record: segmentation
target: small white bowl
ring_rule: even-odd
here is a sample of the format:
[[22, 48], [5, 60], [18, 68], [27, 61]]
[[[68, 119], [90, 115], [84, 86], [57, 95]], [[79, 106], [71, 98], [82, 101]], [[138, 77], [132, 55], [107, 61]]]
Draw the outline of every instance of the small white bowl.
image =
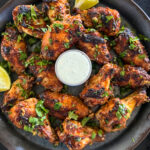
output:
[[75, 49], [71, 49], [73, 50], [69, 50], [61, 54], [58, 58], [55, 64], [55, 69], [56, 75], [61, 82], [67, 85], [72, 86], [77, 86], [82, 84], [86, 82], [89, 78], [91, 74], [92, 70], [92, 65], [91, 61], [87, 55], [83, 52], [79, 50]]

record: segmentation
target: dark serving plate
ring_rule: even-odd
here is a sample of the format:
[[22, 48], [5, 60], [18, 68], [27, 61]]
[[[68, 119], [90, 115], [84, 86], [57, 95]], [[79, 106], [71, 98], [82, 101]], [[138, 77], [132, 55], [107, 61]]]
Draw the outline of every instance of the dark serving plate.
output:
[[[121, 131], [115, 133], [111, 133], [107, 134], [105, 142], [101, 143], [96, 143], [91, 146], [86, 147], [85, 150], [127, 150], [131, 150], [135, 149], [150, 132], [150, 104], [145, 104], [136, 109], [132, 115], [131, 119], [128, 122], [127, 128]], [[55, 147], [47, 141], [43, 139], [36, 136], [32, 136], [31, 134], [15, 128], [14, 126], [10, 124], [6, 117], [0, 111], [0, 140], [3, 145], [9, 150], [42, 150], [40, 149], [47, 150], [45, 149], [54, 150], [65, 150], [67, 149], [65, 145], [61, 144], [57, 147]], [[146, 14], [131, 0], [101, 0], [99, 5], [103, 5], [117, 9], [121, 15], [123, 20], [123, 24], [133, 29], [138, 33], [150, 38], [150, 20]], [[10, 0], [0, 11], [0, 31], [3, 31], [5, 24], [12, 19], [11, 12], [14, 7], [19, 4], [27, 4], [36, 2], [36, 0]], [[150, 54], [150, 43], [145, 42], [144, 44], [149, 54]], [[70, 0], [71, 5], [73, 6], [75, 0]], [[78, 87], [74, 87], [75, 90], [79, 91], [81, 89]], [[70, 86], [70, 92], [74, 94], [74, 91]], [[3, 94], [0, 94], [0, 102], [3, 98]], [[150, 97], [150, 91], [148, 90], [147, 92]]]

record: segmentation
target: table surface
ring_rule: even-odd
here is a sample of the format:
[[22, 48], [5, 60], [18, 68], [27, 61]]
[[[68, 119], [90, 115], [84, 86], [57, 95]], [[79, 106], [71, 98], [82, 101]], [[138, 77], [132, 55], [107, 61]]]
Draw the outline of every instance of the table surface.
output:
[[[134, 0], [147, 14], [150, 18], [150, 0]], [[150, 150], [150, 135], [139, 145], [139, 147], [135, 149], [137, 150]], [[0, 7], [1, 7], [9, 0], [0, 0]], [[0, 150], [7, 150], [2, 146], [4, 145], [0, 144]]]

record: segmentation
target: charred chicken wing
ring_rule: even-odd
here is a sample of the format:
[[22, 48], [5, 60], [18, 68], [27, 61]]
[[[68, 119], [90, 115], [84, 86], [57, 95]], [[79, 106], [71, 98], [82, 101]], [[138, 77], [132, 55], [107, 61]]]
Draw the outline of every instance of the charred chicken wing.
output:
[[34, 78], [32, 77], [27, 76], [23, 75], [22, 75], [20, 76], [19, 76], [17, 80], [13, 83], [11, 88], [8, 92], [7, 91], [4, 95], [3, 101], [2, 108], [3, 111], [7, 111], [10, 108], [15, 104], [19, 102], [20, 101], [27, 99], [30, 95], [31, 93], [31, 89], [33, 85], [33, 82]]
[[96, 7], [98, 8], [93, 8], [86, 10], [80, 11], [82, 10], [76, 10], [77, 13], [81, 14], [81, 17], [83, 22], [85, 26], [91, 28], [89, 27], [94, 27], [94, 28], [99, 30], [97, 31], [103, 32], [108, 35], [110, 36], [114, 36], [115, 35], [119, 32], [120, 28], [121, 21], [119, 13], [117, 10], [111, 9], [107, 7], [108, 8], [100, 7]]
[[52, 91], [58, 92], [62, 90], [63, 86], [61, 82], [57, 79], [55, 72], [54, 65], [50, 65], [52, 62], [42, 59], [39, 54], [34, 54], [35, 53], [31, 54], [31, 55], [26, 62], [26, 65], [29, 66], [30, 71], [36, 78], [36, 84], [41, 85], [46, 89], [50, 89]]
[[54, 143], [56, 140], [56, 136], [53, 129], [51, 128], [50, 123], [48, 120], [48, 115], [47, 117], [48, 110], [44, 108], [42, 101], [39, 101], [35, 98], [31, 98], [20, 102], [10, 109], [10, 112], [8, 116], [11, 122], [17, 127], [26, 131], [30, 132], [34, 135], [37, 135], [48, 140], [49, 142]]
[[110, 96], [112, 96], [113, 92], [111, 87], [110, 84], [111, 79], [118, 73], [119, 69], [117, 65], [112, 64], [108, 63], [109, 64], [104, 65], [100, 70], [98, 74], [94, 75], [87, 83], [85, 87], [81, 93], [80, 92], [80, 97], [85, 101], [83, 102], [89, 106], [89, 107], [93, 107], [99, 104], [101, 104], [101, 105], [107, 102]]
[[109, 101], [106, 105], [102, 106], [102, 108], [96, 113], [96, 117], [99, 121], [100, 123], [100, 127], [107, 132], [112, 132], [120, 130], [126, 127], [126, 123], [129, 118], [130, 118], [131, 114], [135, 107], [140, 105], [145, 102], [148, 102], [149, 100], [148, 96], [146, 95], [146, 91], [143, 89], [135, 92], [125, 98], [121, 99], [121, 100], [118, 98], [114, 98]]
[[14, 27], [8, 27], [8, 29], [7, 27], [5, 32], [4, 34], [3, 32], [4, 36], [2, 40], [1, 47], [1, 54], [4, 59], [4, 60], [8, 61], [13, 69], [13, 71], [14, 71], [18, 74], [24, 73], [25, 69], [24, 63], [27, 57], [27, 52], [26, 48], [27, 50], [26, 44], [24, 40], [18, 32], [16, 28]]
[[20, 32], [25, 32], [25, 33], [40, 39], [42, 38], [44, 33], [46, 29], [46, 24], [43, 18], [41, 13], [35, 6], [29, 5], [20, 5], [18, 6], [14, 9], [12, 15], [13, 13], [13, 19], [17, 27]]
[[60, 131], [60, 129], [57, 133], [61, 142], [65, 143], [69, 149], [70, 150], [81, 150], [89, 144], [91, 144], [95, 142], [100, 142], [104, 141], [105, 137], [103, 132], [104, 131], [95, 129], [85, 126], [83, 127], [80, 122], [75, 121], [73, 120], [69, 120], [68, 118], [63, 122], [62, 127], [63, 125], [63, 131]]
[[117, 54], [121, 55], [120, 56], [126, 63], [135, 65], [141, 67], [142, 67], [147, 71], [149, 71], [150, 69], [150, 61], [147, 54], [145, 49], [143, 45], [141, 43], [138, 38], [133, 35], [133, 34], [129, 29], [125, 28], [125, 30], [119, 34], [118, 38], [114, 41], [116, 42], [116, 46], [114, 48]]

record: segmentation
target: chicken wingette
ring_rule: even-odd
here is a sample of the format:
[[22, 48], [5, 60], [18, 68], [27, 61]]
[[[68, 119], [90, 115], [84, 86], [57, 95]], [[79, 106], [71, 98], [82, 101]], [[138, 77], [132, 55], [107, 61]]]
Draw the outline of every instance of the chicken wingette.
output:
[[100, 34], [100, 33], [95, 30], [91, 29], [87, 29], [82, 35], [78, 43], [78, 47], [82, 50], [89, 56], [91, 60], [95, 61], [100, 64], [105, 64], [111, 61], [112, 58], [108, 50], [107, 45], [107, 41], [103, 39], [103, 38]]
[[35, 98], [31, 98], [20, 102], [10, 109], [8, 117], [13, 124], [14, 125], [19, 128], [32, 133], [33, 135], [37, 135], [48, 140], [49, 142], [54, 143], [56, 142], [56, 138], [57, 139], [53, 129], [52, 129], [49, 121], [48, 120], [48, 110], [43, 106], [43, 102], [41, 101], [39, 101]]
[[2, 34], [4, 35], [2, 40], [1, 47], [1, 54], [4, 59], [5, 60], [9, 62], [11, 67], [12, 67], [13, 71], [14, 71], [18, 74], [20, 74], [24, 72], [25, 71], [25, 67], [24, 63], [27, 57], [27, 48], [26, 44], [24, 40], [15, 27], [7, 27], [4, 33]]
[[48, 91], [46, 91], [39, 95], [40, 99], [44, 100], [44, 104], [47, 109], [49, 109], [50, 116], [51, 115], [61, 119], [65, 119], [70, 111], [74, 111], [78, 116], [78, 119], [80, 119], [87, 116], [90, 112], [90, 111], [87, 106], [84, 105], [82, 101], [78, 98], [77, 97], [66, 94], [56, 93]]
[[46, 13], [48, 16], [52, 24], [53, 23], [56, 21], [63, 21], [66, 15], [70, 14], [70, 6], [68, 2], [68, 0], [53, 0], [55, 1], [49, 0], [43, 0], [43, 4], [42, 8], [43, 6], [43, 11], [46, 12]]
[[134, 67], [129, 65], [125, 65], [121, 70], [120, 68], [120, 72], [114, 77], [114, 83], [118, 85], [119, 86], [130, 86], [132, 88], [136, 88], [145, 86], [149, 86], [150, 84], [150, 76], [143, 68], [139, 67]]
[[109, 64], [104, 65], [100, 70], [98, 74], [95, 75], [88, 81], [83, 90], [80, 94], [80, 96], [84, 101], [85, 104], [90, 107], [93, 107], [99, 104], [105, 104], [108, 100], [113, 94], [113, 92], [112, 88], [110, 84], [112, 78], [118, 73], [119, 69], [119, 67], [117, 65], [108, 63]]
[[19, 32], [23, 32], [30, 35], [40, 39], [42, 38], [45, 31], [47, 30], [46, 25], [46, 24], [41, 13], [37, 8], [36, 6], [28, 5], [20, 5], [18, 6], [14, 9], [12, 13], [14, 22], [17, 27], [19, 31]]
[[32, 93], [31, 94], [31, 89], [33, 85], [34, 78], [32, 77], [27, 76], [23, 75], [19, 76], [17, 80], [13, 82], [12, 86], [10, 90], [4, 94], [3, 102], [1, 107], [3, 111], [7, 111], [14, 105], [20, 101], [27, 99]]
[[122, 129], [126, 127], [126, 123], [129, 118], [130, 118], [131, 114], [133, 111], [135, 107], [139, 106], [143, 103], [148, 102], [149, 100], [148, 96], [146, 95], [146, 91], [145, 89], [141, 89], [137, 91], [136, 91], [130, 95], [120, 100], [119, 98], [112, 98], [106, 105], [102, 106], [98, 112], [96, 114], [97, 121], [98, 119], [100, 123], [100, 126], [104, 131], [109, 132], [114, 132]]
[[76, 10], [76, 12], [80, 14], [84, 25], [87, 27], [91, 28], [92, 27], [96, 29], [101, 32], [103, 32], [109, 36], [114, 36], [119, 32], [120, 28], [121, 21], [119, 12], [117, 10], [108, 8], [109, 7], [103, 8], [105, 7], [96, 7], [98, 8], [93, 8], [86, 10]]
[[135, 36], [133, 34], [128, 28], [125, 28], [124, 31], [122, 31], [116, 39], [115, 41], [116, 45], [114, 48], [114, 49], [118, 55], [119, 54], [120, 56], [126, 63], [134, 65], [141, 67], [142, 67], [147, 71], [149, 71], [150, 69], [150, 61], [148, 57], [147, 53], [144, 47], [138, 38]]
[[69, 149], [70, 150], [81, 150], [87, 146], [89, 144], [93, 144], [95, 142], [101, 142], [105, 140], [104, 132], [101, 130], [94, 129], [90, 127], [85, 126], [83, 127], [80, 122], [74, 120], [70, 120], [68, 117], [63, 123], [62, 125], [63, 131], [59, 130], [58, 131], [57, 133], [61, 142], [66, 144]]
[[55, 71], [54, 65], [52, 65], [52, 62], [42, 59], [40, 55], [38, 54], [33, 53], [27, 60], [26, 62], [26, 66], [28, 66], [30, 70], [30, 71], [36, 78], [36, 83], [37, 85], [41, 85], [46, 89], [50, 89], [51, 91], [60, 92], [62, 90], [63, 86], [61, 82], [60, 82], [56, 76]]

